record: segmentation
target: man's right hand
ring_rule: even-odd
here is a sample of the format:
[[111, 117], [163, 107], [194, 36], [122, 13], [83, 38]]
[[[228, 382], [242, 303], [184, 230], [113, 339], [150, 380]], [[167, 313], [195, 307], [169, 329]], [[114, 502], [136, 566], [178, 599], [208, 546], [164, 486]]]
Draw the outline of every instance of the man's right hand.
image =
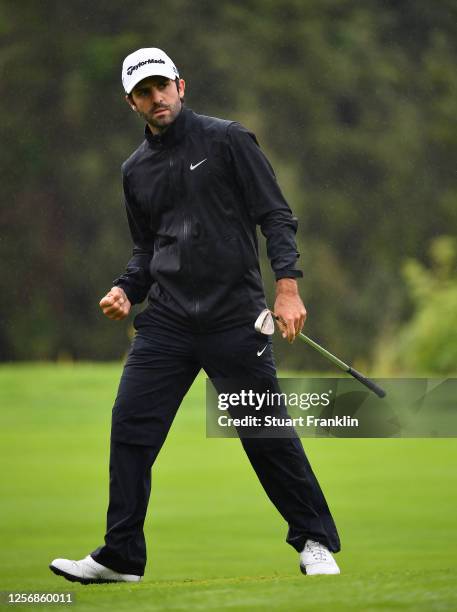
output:
[[101, 300], [99, 304], [105, 316], [112, 320], [121, 320], [127, 317], [131, 308], [131, 304], [124, 290], [119, 287], [113, 287]]

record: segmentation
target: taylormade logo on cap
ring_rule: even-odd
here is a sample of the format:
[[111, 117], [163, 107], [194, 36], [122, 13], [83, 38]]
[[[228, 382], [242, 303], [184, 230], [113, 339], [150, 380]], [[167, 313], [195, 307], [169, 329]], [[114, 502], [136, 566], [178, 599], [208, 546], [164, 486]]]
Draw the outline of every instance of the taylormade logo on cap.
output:
[[127, 68], [127, 75], [130, 76], [134, 70], [135, 70], [144, 65], [148, 63], [158, 63], [165, 64], [164, 60], [160, 59], [159, 60], [153, 59], [147, 59], [149, 60], [142, 61], [135, 65], [136, 66], [131, 66]]
[[126, 93], [130, 94], [134, 87], [142, 80], [151, 76], [162, 76], [173, 80], [179, 77], [179, 73], [175, 65], [165, 52], [157, 48], [144, 48], [136, 51], [126, 57], [123, 63], [122, 72], [122, 82]]

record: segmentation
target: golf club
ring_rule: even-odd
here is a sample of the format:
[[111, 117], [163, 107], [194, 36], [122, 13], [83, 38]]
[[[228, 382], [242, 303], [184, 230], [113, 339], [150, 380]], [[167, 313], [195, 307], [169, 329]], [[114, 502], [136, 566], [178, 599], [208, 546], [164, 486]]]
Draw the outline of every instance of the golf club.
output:
[[[347, 373], [351, 375], [381, 398], [385, 397], [386, 392], [371, 380], [364, 376], [359, 372], [339, 359], [306, 335], [300, 332], [298, 336], [301, 340], [316, 350], [335, 365]], [[280, 318], [273, 313], [268, 309], [264, 309], [256, 319], [255, 324], [255, 330], [265, 335], [273, 335], [275, 330], [274, 320], [280, 321]]]

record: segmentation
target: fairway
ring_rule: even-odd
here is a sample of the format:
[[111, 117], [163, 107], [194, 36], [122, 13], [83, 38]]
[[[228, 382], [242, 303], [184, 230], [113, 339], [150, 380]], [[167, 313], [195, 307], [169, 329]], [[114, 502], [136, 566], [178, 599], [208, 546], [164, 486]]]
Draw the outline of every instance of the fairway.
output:
[[[106, 364], [1, 366], [0, 373], [1, 432], [1, 567], [0, 590], [15, 592], [73, 592], [76, 600], [73, 610], [259, 610], [452, 610], [457, 608], [456, 533], [457, 481], [456, 472], [457, 445], [455, 439], [415, 440], [411, 439], [381, 440], [303, 439], [305, 449], [324, 489], [341, 535], [342, 552], [336, 556], [343, 575], [311, 578], [299, 574], [297, 553], [284, 542], [287, 526], [263, 493], [237, 439], [207, 439], [205, 433], [204, 376], [198, 378], [186, 398], [153, 471], [153, 486], [146, 527], [148, 565], [141, 585], [78, 585], [53, 576], [47, 566], [54, 557], [81, 558], [103, 542], [108, 486], [108, 458], [110, 413], [122, 364]], [[12, 609], [59, 609], [63, 606], [27, 605]]]

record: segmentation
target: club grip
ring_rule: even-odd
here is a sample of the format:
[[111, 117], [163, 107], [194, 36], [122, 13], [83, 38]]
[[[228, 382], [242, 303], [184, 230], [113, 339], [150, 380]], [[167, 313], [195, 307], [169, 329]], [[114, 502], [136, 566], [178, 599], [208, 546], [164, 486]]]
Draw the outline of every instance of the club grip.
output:
[[350, 374], [360, 382], [372, 391], [379, 397], [382, 398], [386, 396], [386, 392], [375, 383], [371, 380], [362, 375], [362, 374], [353, 368], [349, 366], [348, 373]]

